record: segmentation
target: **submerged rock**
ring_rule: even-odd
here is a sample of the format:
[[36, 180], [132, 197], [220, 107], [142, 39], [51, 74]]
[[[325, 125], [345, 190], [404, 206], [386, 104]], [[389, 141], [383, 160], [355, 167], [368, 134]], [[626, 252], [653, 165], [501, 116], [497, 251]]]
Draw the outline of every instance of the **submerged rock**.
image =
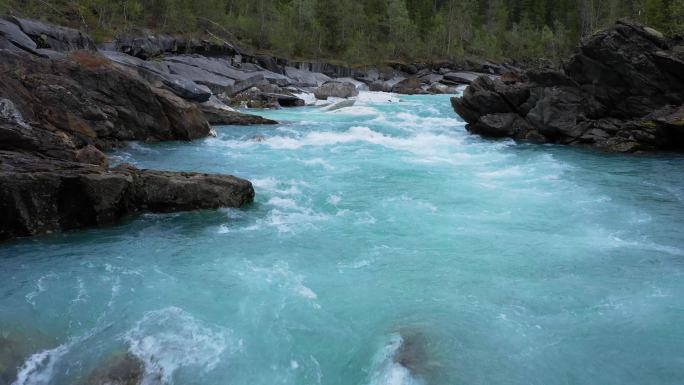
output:
[[144, 374], [144, 365], [142, 361], [129, 353], [114, 355], [102, 365], [94, 370], [88, 377], [83, 385], [138, 385], [142, 383]]
[[13, 328], [9, 329], [0, 328], [0, 384], [5, 385], [12, 384], [17, 378], [18, 371], [31, 355], [54, 345], [55, 341], [44, 335], [36, 331], [27, 332], [27, 331]]
[[682, 131], [681, 118], [676, 111], [680, 111], [684, 102], [684, 58], [677, 46], [678, 42], [668, 40], [654, 30], [639, 24], [623, 20], [583, 42], [576, 53], [566, 62], [563, 72], [549, 71], [530, 71], [518, 76], [508, 74], [501, 79], [477, 78], [465, 91], [462, 98], [452, 98], [453, 109], [468, 123], [467, 130], [483, 136], [508, 137], [545, 142], [589, 145], [610, 151], [629, 152], [652, 150], [684, 150], [684, 135]]
[[408, 369], [412, 374], [417, 375], [425, 374], [428, 368], [429, 359], [427, 349], [427, 338], [421, 333], [415, 330], [404, 329], [400, 332], [401, 340], [401, 344], [393, 356], [393, 361]]
[[354, 105], [356, 101], [355, 99], [345, 99], [347, 100], [342, 100], [325, 107], [324, 109], [328, 111], [332, 111], [337, 110], [343, 108], [350, 107]]

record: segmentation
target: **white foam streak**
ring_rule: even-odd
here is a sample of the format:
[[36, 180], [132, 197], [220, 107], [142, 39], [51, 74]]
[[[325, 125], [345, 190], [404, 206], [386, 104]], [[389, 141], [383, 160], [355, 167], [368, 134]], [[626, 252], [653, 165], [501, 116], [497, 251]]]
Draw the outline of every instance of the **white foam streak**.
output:
[[285, 137], [273, 137], [263, 143], [277, 149], [288, 149], [292, 150], [307, 146], [327, 146], [341, 144], [347, 144], [357, 142], [364, 142], [399, 150], [409, 151], [420, 154], [429, 154], [433, 153], [439, 149], [448, 149], [458, 146], [463, 142], [458, 138], [453, 136], [443, 135], [439, 135], [429, 132], [419, 133], [412, 137], [401, 137], [389, 136], [371, 129], [365, 126], [354, 126], [345, 131], [337, 132], [327, 131], [311, 132], [301, 138]]
[[310, 288], [304, 285], [304, 275], [294, 273], [290, 270], [289, 265], [285, 262], [278, 262], [271, 267], [264, 268], [254, 266], [250, 264], [250, 270], [262, 277], [267, 283], [276, 285], [287, 289], [300, 296], [309, 300], [316, 300], [318, 297], [316, 293]]
[[55, 348], [36, 353], [29, 357], [18, 371], [17, 378], [11, 385], [45, 385], [51, 382], [54, 372], [55, 366], [59, 359], [66, 354], [71, 346], [71, 344], [62, 344]]
[[380, 104], [386, 104], [397, 103], [401, 101], [398, 95], [393, 93], [385, 92], [364, 91], [360, 91], [358, 96], [356, 97], [357, 103]]
[[183, 310], [177, 307], [169, 307], [163, 309], [146, 313], [141, 321], [125, 334], [124, 338], [129, 345], [129, 351], [144, 362], [145, 370], [142, 385], [163, 384], [173, 384], [174, 375], [178, 369], [185, 367], [194, 367], [204, 372], [210, 371], [220, 362], [222, 357], [227, 350], [231, 349], [230, 340], [231, 331], [226, 329], [208, 325], [196, 319]]
[[47, 285], [47, 280], [56, 277], [57, 275], [53, 273], [49, 273], [40, 277], [36, 282], [35, 286], [35, 290], [28, 293], [25, 297], [26, 301], [34, 307], [36, 306], [35, 299], [42, 293], [46, 291]]
[[394, 361], [394, 357], [403, 344], [403, 340], [400, 335], [394, 334], [383, 348], [378, 352], [374, 358], [374, 365], [369, 383], [369, 385], [422, 385], [423, 381], [413, 376], [409, 369]]
[[105, 325], [102, 327], [98, 327], [91, 330], [85, 334], [75, 338], [70, 339], [69, 341], [54, 348], [45, 350], [31, 355], [18, 370], [17, 378], [11, 385], [46, 385], [54, 382], [55, 368], [58, 362], [70, 351], [72, 347], [86, 340], [91, 337], [97, 332], [112, 325]]

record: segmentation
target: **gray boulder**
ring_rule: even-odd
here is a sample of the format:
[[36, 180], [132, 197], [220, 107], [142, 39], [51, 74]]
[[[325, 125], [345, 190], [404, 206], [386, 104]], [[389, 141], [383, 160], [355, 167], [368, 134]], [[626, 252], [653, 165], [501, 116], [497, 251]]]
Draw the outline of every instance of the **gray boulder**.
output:
[[244, 125], [267, 124], [276, 124], [277, 122], [260, 116], [241, 113], [226, 105], [215, 97], [210, 98], [212, 99], [198, 105], [211, 125]]
[[33, 20], [14, 17], [9, 17], [5, 19], [15, 24], [38, 45], [38, 48], [48, 49], [61, 52], [76, 50], [95, 50], [96, 47], [92, 39], [86, 34], [78, 30]]
[[290, 78], [295, 86], [300, 87], [317, 87], [326, 82], [331, 80], [331, 78], [325, 74], [313, 72], [292, 67], [285, 67], [284, 70], [286, 76]]
[[457, 88], [453, 86], [446, 85], [438, 82], [434, 83], [433, 83], [427, 88], [427, 92], [431, 93], [432, 94], [454, 94], [458, 92]]
[[324, 107], [325, 110], [330, 111], [338, 110], [339, 109], [353, 106], [357, 100], [353, 99], [345, 99], [332, 104], [328, 106]]
[[392, 88], [391, 84], [385, 81], [380, 80], [376, 80], [369, 85], [369, 90], [372, 91], [387, 92], [391, 92]]
[[422, 82], [427, 84], [431, 84], [442, 81], [444, 77], [444, 76], [438, 73], [429, 73], [420, 77], [419, 78]]
[[358, 90], [368, 90], [368, 88], [367, 84], [361, 81], [355, 79], [351, 77], [342, 77], [334, 79], [334, 81], [339, 82], [349, 83], [353, 84], [356, 88]]
[[467, 72], [464, 71], [460, 72], [448, 72], [443, 75], [443, 80], [454, 83], [459, 84], [469, 84], [483, 74], [472, 72]]
[[[9, 20], [0, 18], [0, 41], [0, 47], [5, 49], [18, 50], [23, 50], [37, 55], [41, 55], [37, 51], [37, 44], [14, 23]], [[2, 41], [6, 41], [3, 47]]]
[[141, 59], [115, 51], [102, 51], [101, 54], [116, 63], [136, 70], [143, 77], [152, 82], [159, 81], [170, 89], [177, 95], [185, 99], [200, 102], [208, 100], [212, 93], [208, 87], [198, 84], [191, 80], [185, 77], [169, 73], [168, 68], [162, 63], [150, 61], [145, 61]]
[[349, 98], [358, 95], [358, 91], [354, 84], [347, 82], [329, 81], [317, 88], [314, 92], [315, 97], [321, 100], [325, 100], [329, 97]]
[[208, 86], [215, 94], [226, 93], [230, 94], [238, 92], [250, 87], [258, 79], [264, 79], [273, 84], [284, 86], [291, 84], [292, 80], [285, 76], [264, 69], [251, 63], [247, 63], [239, 68], [232, 66], [229, 60], [222, 58], [207, 57], [196, 55], [181, 55], [162, 58], [162, 63], [168, 66], [170, 72], [187, 78], [201, 84]]
[[214, 94], [218, 94], [232, 91], [232, 87], [235, 83], [235, 80], [204, 69], [200, 67], [172, 61], [167, 61], [166, 63], [169, 69], [170, 73], [208, 87]]
[[207, 56], [230, 56], [239, 54], [239, 50], [236, 46], [225, 40], [188, 38], [181, 35], [176, 35], [156, 34], [149, 30], [144, 29], [140, 30], [135, 30], [125, 35], [119, 36], [116, 41], [115, 46], [117, 50], [142, 59], [148, 59], [166, 54], [199, 54]]
[[392, 87], [392, 92], [403, 94], [424, 94], [428, 92], [423, 89], [423, 83], [419, 79], [414, 77], [410, 77], [399, 82]]
[[159, 61], [167, 64], [176, 63], [181, 63], [212, 74], [237, 81], [244, 80], [253, 76], [253, 71], [241, 68], [234, 67], [229, 60], [224, 58], [208, 57], [197, 55], [178, 55], [174, 56], [166, 56]]

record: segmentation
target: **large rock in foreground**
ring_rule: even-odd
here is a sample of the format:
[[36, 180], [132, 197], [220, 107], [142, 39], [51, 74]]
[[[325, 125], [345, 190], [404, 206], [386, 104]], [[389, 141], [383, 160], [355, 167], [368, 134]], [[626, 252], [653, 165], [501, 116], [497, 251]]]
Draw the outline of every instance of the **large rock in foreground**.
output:
[[0, 213], [0, 240], [43, 233], [114, 223], [124, 216], [140, 211], [167, 212], [224, 207], [239, 207], [252, 201], [254, 197], [254, 189], [249, 181], [228, 175], [140, 170], [128, 165], [124, 165], [113, 169], [19, 152], [0, 151]]
[[107, 59], [96, 54], [80, 51], [70, 54], [69, 58], [56, 60], [44, 59], [24, 53], [15, 53], [0, 50], [0, 97], [11, 100], [25, 120], [50, 132], [64, 134], [77, 148], [90, 144], [100, 148], [106, 148], [121, 141], [134, 140], [189, 140], [208, 136], [210, 127], [197, 105], [181, 98], [166, 89], [155, 87], [136, 75], [116, 67]]
[[[208, 106], [182, 98], [162, 82], [151, 81], [132, 68], [120, 66], [93, 51], [70, 51], [56, 58], [46, 58], [11, 43], [16, 49], [0, 50], [0, 240], [49, 232], [113, 223], [127, 215], [141, 211], [164, 212], [225, 207], [239, 207], [253, 200], [254, 191], [249, 181], [226, 175], [139, 170], [127, 165], [109, 170], [107, 159], [102, 151], [130, 140], [189, 140], [208, 136], [211, 132], [205, 111]], [[275, 123], [269, 120], [222, 109], [221, 105], [206, 113], [211, 119], [236, 124]], [[12, 31], [12, 40], [19, 40], [20, 31], [0, 23], [5, 31]], [[3, 38], [9, 41], [6, 34], [0, 34], [0, 48]]]
[[581, 44], [577, 53], [566, 62], [563, 72], [543, 72], [531, 71], [519, 76], [506, 75], [499, 79], [481, 77], [471, 83], [461, 98], [451, 98], [454, 109], [468, 124], [467, 129], [474, 133], [490, 137], [508, 137], [552, 143], [589, 145], [616, 152], [627, 152], [661, 150], [684, 151], [684, 122], [681, 118], [684, 100], [684, 44], [680, 41], [669, 40], [653, 29], [628, 21], [619, 21], [611, 28], [596, 34]]

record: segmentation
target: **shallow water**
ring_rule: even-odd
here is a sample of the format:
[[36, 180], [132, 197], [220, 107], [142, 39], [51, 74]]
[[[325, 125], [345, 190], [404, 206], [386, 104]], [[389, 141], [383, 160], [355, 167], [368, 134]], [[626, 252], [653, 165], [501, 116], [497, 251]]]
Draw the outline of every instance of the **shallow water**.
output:
[[45, 335], [50, 341], [21, 367], [16, 384], [76, 384], [116, 352], [128, 351], [146, 362], [146, 383], [219, 385], [224, 384], [678, 384], [684, 380], [684, 157], [672, 155], [624, 156], [573, 148], [486, 140], [466, 134], [463, 122], [451, 110], [447, 96], [415, 96], [388, 103], [389, 95], [364, 93], [356, 106], [329, 112], [313, 107], [269, 111], [264, 114], [284, 123], [275, 127], [217, 127], [218, 137], [187, 143], [136, 144], [113, 155], [115, 160], [133, 163], [140, 167], [230, 173], [253, 180], [257, 194], [255, 204], [243, 209], [140, 216], [115, 226], [15, 241], [0, 246], [0, 329]]

